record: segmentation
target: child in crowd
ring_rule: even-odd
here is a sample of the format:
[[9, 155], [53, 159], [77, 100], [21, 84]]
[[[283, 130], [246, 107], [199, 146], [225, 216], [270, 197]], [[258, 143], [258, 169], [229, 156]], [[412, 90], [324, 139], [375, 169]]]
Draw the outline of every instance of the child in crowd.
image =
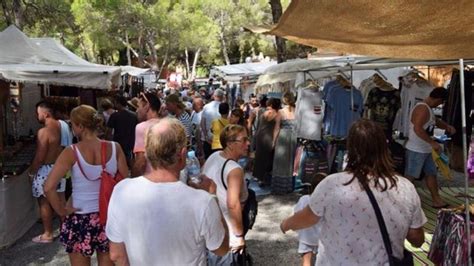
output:
[[[297, 231], [299, 243], [298, 244], [298, 252], [302, 257], [302, 265], [307, 266], [314, 265], [315, 258], [318, 250], [318, 244], [320, 232], [320, 226], [321, 225], [317, 224], [311, 227]], [[310, 202], [311, 194], [314, 190], [317, 184], [316, 182], [311, 182], [310, 190], [310, 194], [301, 196], [294, 208], [295, 213], [305, 208]], [[318, 182], [318, 183], [327, 176], [325, 173], [316, 173], [314, 176], [314, 180]], [[313, 254], [315, 255], [313, 258]]]

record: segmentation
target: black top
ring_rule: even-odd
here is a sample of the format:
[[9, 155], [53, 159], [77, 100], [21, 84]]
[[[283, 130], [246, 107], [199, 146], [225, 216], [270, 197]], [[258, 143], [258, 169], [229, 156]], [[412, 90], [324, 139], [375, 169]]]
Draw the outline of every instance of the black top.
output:
[[135, 141], [135, 128], [138, 123], [137, 115], [134, 113], [126, 109], [120, 111], [114, 112], [110, 117], [108, 121], [107, 126], [114, 129], [113, 140], [119, 143], [126, 154], [130, 153], [133, 149]]

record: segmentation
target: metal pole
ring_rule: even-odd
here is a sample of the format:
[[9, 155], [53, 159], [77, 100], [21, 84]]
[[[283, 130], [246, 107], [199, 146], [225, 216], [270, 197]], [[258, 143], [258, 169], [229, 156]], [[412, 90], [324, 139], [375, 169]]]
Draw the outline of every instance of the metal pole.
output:
[[353, 68], [351, 63], [350, 68], [351, 74], [350, 78], [351, 84], [351, 126], [354, 121], [354, 98], [353, 81]]
[[[469, 196], [469, 183], [466, 165], [467, 161], [467, 146], [466, 121], [466, 117], [465, 96], [464, 63], [464, 59], [459, 59], [460, 75], [460, 83], [461, 107], [462, 127], [463, 149], [464, 168], [465, 186], [465, 194]], [[466, 197], [465, 200], [466, 224], [467, 245], [468, 259], [468, 265], [472, 265], [471, 254], [471, 247], [470, 218], [470, 210], [469, 206], [470, 204], [469, 197]]]

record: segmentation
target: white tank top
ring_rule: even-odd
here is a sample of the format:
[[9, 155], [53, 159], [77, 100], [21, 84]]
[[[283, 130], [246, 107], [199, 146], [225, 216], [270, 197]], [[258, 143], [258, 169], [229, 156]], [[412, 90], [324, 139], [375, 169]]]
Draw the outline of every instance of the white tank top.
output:
[[432, 148], [430, 144], [424, 140], [419, 137], [418, 136], [415, 132], [414, 129], [414, 125], [411, 120], [411, 119], [413, 112], [417, 106], [422, 105], [426, 106], [426, 107], [429, 111], [430, 115], [429, 119], [423, 126], [424, 131], [430, 127], [434, 127], [436, 123], [435, 116], [431, 108], [424, 102], [418, 102], [412, 110], [409, 117], [410, 117], [409, 129], [408, 136], [408, 140], [406, 144], [406, 149], [417, 152], [422, 153], [430, 153], [432, 152]]
[[[74, 208], [80, 209], [80, 211], [76, 211], [77, 214], [84, 214], [98, 212], [99, 210], [100, 177], [102, 170], [102, 165], [93, 165], [86, 162], [77, 146], [75, 146], [78, 159], [87, 178], [84, 177], [78, 165], [77, 160], [72, 167], [72, 199]], [[106, 165], [106, 171], [112, 175], [115, 175], [118, 170], [117, 166], [116, 149], [116, 142], [110, 142], [112, 145], [112, 154]]]

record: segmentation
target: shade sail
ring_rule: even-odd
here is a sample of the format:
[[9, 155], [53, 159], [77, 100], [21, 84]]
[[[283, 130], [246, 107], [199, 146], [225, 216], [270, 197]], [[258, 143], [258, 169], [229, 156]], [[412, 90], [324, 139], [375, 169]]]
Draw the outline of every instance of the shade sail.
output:
[[349, 1], [337, 0], [333, 1], [323, 0], [293, 0], [275, 27], [266, 33], [277, 35], [301, 44], [353, 54], [359, 54], [384, 57], [399, 58], [430, 59], [445, 59], [474, 58], [474, 31], [470, 25], [474, 19], [474, 1], [467, 0], [451, 1], [412, 1], [392, 0], [388, 1], [371, 0]]
[[91, 63], [77, 56], [52, 38], [30, 38], [14, 26], [10, 26], [0, 33], [0, 78], [8, 80], [23, 82], [34, 82], [45, 83], [55, 85], [64, 85], [84, 88], [107, 89], [111, 88], [113, 84], [120, 85], [120, 67], [100, 65]]

